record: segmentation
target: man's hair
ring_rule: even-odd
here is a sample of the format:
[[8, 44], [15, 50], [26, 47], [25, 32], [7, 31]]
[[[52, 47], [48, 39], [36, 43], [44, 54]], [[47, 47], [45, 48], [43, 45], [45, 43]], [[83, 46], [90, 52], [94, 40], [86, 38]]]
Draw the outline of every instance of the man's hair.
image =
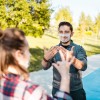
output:
[[73, 31], [73, 27], [69, 22], [64, 21], [62, 22], [59, 23], [58, 31], [60, 27], [65, 25], [70, 27], [70, 30]]

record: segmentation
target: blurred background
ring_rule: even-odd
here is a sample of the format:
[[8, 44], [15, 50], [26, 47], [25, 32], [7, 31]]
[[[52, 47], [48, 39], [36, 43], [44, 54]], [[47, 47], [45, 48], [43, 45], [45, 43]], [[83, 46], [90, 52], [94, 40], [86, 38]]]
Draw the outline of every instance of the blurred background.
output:
[[58, 32], [58, 26], [59, 22], [63, 21], [67, 21], [71, 23], [73, 25], [74, 31], [74, 35], [72, 38], [73, 41], [78, 44], [84, 47], [88, 56], [94, 55], [96, 54], [100, 54], [100, 0], [54, 0], [0, 0], [0, 28], [3, 30], [10, 27], [14, 27], [22, 29], [25, 33], [30, 47], [30, 51], [32, 55], [31, 58], [31, 63], [29, 69], [30, 72], [35, 71], [42, 69], [41, 65], [41, 61], [43, 57], [43, 47], [49, 48], [58, 44], [59, 43]]

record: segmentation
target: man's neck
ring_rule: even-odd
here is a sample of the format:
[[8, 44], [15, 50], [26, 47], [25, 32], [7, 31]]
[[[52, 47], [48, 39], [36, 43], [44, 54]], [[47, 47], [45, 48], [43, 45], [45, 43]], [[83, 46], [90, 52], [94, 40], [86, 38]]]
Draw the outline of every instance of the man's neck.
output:
[[70, 42], [72, 41], [70, 41], [66, 43], [60, 43], [64, 46], [66, 46], [70, 45]]

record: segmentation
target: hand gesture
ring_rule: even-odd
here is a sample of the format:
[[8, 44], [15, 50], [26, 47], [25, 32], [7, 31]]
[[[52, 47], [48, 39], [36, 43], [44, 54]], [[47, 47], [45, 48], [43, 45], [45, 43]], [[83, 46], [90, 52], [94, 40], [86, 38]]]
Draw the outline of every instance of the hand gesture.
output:
[[[66, 76], [66, 74], [69, 74], [70, 65], [74, 62], [75, 57], [73, 55], [70, 60], [67, 56], [67, 52], [65, 53], [65, 57], [64, 56], [61, 50], [59, 50], [59, 51], [62, 61], [58, 61], [57, 63], [53, 63], [53, 65], [58, 71], [62, 77]], [[65, 58], [66, 57], [66, 60]]]
[[45, 48], [44, 49], [44, 57], [47, 61], [53, 58], [58, 51], [59, 50], [59, 46], [56, 46], [52, 47], [52, 48], [48, 50]]
[[[74, 55], [74, 45], [71, 49], [71, 51], [67, 50], [61, 46], [60, 45], [60, 49], [63, 53], [65, 58], [66, 58], [69, 62], [71, 58], [72, 59]], [[66, 57], [66, 55], [67, 55], [67, 56]]]

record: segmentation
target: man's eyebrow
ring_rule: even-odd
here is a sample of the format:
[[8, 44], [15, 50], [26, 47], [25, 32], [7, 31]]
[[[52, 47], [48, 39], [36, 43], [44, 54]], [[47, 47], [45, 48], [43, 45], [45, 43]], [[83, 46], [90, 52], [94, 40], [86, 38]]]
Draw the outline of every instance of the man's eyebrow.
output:
[[66, 30], [65, 30], [65, 32], [70, 32]]
[[59, 32], [63, 32], [61, 29]]
[[66, 31], [60, 30], [59, 31], [60, 33], [65, 32], [67, 32], [68, 34], [69, 30], [64, 30]]

